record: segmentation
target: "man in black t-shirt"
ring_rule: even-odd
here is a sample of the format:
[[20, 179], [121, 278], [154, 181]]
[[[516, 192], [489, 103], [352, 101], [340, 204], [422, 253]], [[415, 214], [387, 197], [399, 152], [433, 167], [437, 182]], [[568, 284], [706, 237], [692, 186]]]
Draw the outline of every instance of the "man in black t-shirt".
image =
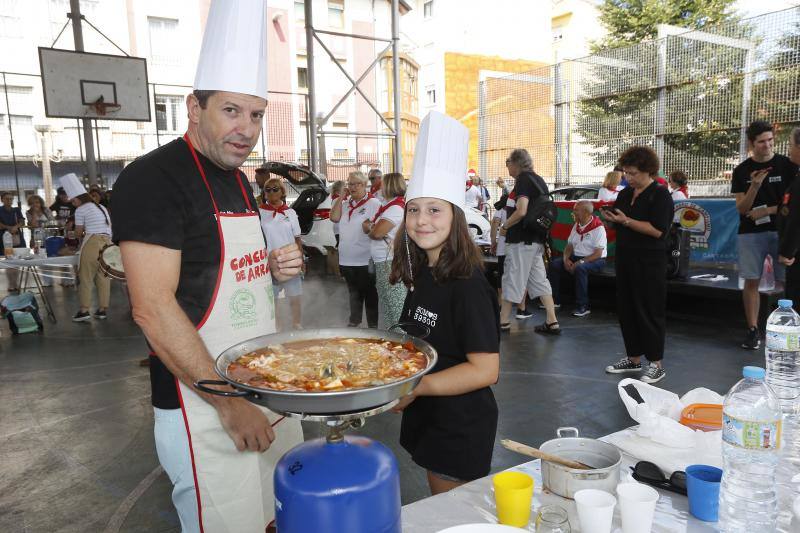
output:
[[741, 347], [753, 350], [760, 348], [761, 341], [757, 325], [759, 313], [759, 284], [766, 256], [770, 255], [773, 259], [776, 280], [784, 281], [784, 268], [778, 262], [778, 236], [775, 222], [777, 211], [785, 192], [794, 178], [797, 168], [787, 157], [774, 153], [774, 137], [773, 126], [765, 121], [755, 121], [748, 126], [746, 131], [752, 155], [733, 170], [731, 191], [734, 195], [740, 218], [738, 234], [738, 262], [739, 276], [744, 279], [743, 302], [748, 331]]
[[511, 176], [515, 178], [515, 186], [508, 198], [506, 206], [508, 217], [499, 233], [506, 236], [506, 256], [502, 281], [501, 331], [510, 331], [510, 315], [513, 304], [520, 304], [526, 296], [533, 299], [538, 297], [545, 308], [547, 315], [544, 323], [535, 328], [535, 332], [547, 334], [560, 334], [560, 329], [555, 313], [555, 306], [543, 259], [546, 235], [523, 223], [529, 205], [542, 195], [548, 193], [547, 185], [542, 178], [533, 172], [531, 155], [524, 149], [514, 149], [506, 161], [506, 166]]
[[50, 211], [54, 211], [56, 214], [56, 219], [63, 228], [64, 226], [67, 230], [71, 229], [70, 225], [74, 222], [74, 213], [76, 208], [70, 201], [63, 187], [59, 187], [57, 190], [57, 196], [53, 204], [49, 208]]

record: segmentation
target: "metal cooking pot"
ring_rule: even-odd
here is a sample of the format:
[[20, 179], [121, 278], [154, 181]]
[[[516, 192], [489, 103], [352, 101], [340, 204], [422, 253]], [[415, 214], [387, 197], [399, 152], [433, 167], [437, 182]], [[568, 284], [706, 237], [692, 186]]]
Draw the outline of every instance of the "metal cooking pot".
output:
[[[595, 468], [588, 470], [573, 469], [557, 464], [545, 461], [541, 463], [543, 486], [553, 493], [572, 500], [576, 492], [583, 489], [593, 489], [602, 490], [613, 494], [619, 482], [619, 473], [622, 456], [616, 446], [595, 439], [580, 438], [578, 429], [573, 427], [561, 427], [555, 432], [558, 438], [547, 441], [539, 447], [541, 451], [567, 459], [578, 461]], [[565, 434], [574, 434], [574, 437], [564, 437]]]
[[[433, 369], [438, 359], [436, 350], [428, 343], [417, 337], [411, 336], [401, 331], [397, 332], [391, 330], [410, 324], [397, 324], [388, 331], [371, 329], [337, 328], [292, 331], [272, 334], [250, 339], [225, 350], [215, 361], [215, 371], [223, 380], [203, 380], [194, 384], [195, 388], [207, 393], [221, 396], [240, 397], [279, 413], [292, 413], [308, 415], [329, 415], [365, 411], [387, 404], [411, 392], [426, 373]], [[323, 342], [335, 338], [375, 339], [404, 343], [411, 341], [417, 349], [427, 357], [428, 363], [424, 370], [408, 378], [388, 384], [360, 389], [331, 392], [300, 392], [280, 391], [248, 385], [234, 380], [227, 375], [228, 366], [243, 355], [270, 345], [313, 340]], [[208, 386], [230, 385], [238, 390], [233, 391], [216, 389]]]

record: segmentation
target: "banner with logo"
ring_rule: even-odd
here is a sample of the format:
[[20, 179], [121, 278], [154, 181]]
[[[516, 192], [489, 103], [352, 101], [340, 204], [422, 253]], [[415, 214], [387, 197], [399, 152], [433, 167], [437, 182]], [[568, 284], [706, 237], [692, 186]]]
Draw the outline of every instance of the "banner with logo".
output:
[[675, 221], [691, 232], [691, 262], [699, 262], [732, 263], [737, 261], [737, 235], [739, 223], [739, 216], [735, 204], [735, 200], [731, 198], [723, 199], [706, 199], [686, 200], [675, 202]]
[[[675, 221], [691, 232], [691, 262], [735, 263], [737, 259], [737, 237], [739, 218], [734, 199], [726, 198], [723, 199], [693, 199], [675, 202]], [[558, 216], [550, 234], [554, 252], [562, 253], [573, 224], [572, 210], [576, 201], [557, 201], [556, 205], [558, 209]], [[616, 233], [610, 229], [607, 233], [608, 243], [608, 257], [614, 257]], [[604, 203], [594, 201], [595, 214], [599, 216], [598, 207]]]

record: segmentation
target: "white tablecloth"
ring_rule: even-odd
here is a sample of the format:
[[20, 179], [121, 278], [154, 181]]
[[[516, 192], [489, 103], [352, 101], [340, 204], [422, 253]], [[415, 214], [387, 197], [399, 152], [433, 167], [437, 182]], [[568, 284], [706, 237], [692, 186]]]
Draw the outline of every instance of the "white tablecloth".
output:
[[37, 256], [30, 259], [0, 257], [0, 268], [25, 268], [32, 267], [53, 266], [78, 265], [79, 261], [79, 254], [74, 255], [47, 257], [41, 257]]
[[[435, 533], [445, 528], [468, 523], [497, 523], [491, 476], [488, 476], [462, 486], [452, 491], [415, 502], [402, 508], [403, 533]], [[679, 533], [690, 532], [695, 533], [719, 531], [716, 523], [708, 523], [698, 520], [689, 514], [687, 497], [681, 495], [659, 490], [661, 496], [657, 505], [655, 520], [652, 529], [653, 533]], [[571, 527], [573, 532], [580, 531], [578, 519], [574, 501], [551, 494], [545, 494], [542, 489], [540, 461], [534, 460], [509, 469], [524, 472], [532, 476], [535, 481], [531, 520], [526, 530], [533, 532], [535, 528], [533, 523], [537, 510], [544, 505], [557, 505], [567, 510]], [[638, 460], [623, 454], [621, 482], [625, 482], [631, 467]], [[613, 530], [621, 526], [618, 506], [615, 510]], [[627, 429], [614, 435], [624, 434], [633, 430]]]

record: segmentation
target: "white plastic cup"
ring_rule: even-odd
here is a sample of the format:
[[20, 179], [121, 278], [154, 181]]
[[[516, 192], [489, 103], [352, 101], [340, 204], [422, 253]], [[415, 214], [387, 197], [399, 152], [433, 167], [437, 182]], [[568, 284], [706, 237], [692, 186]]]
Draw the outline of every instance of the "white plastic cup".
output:
[[617, 500], [614, 496], [604, 491], [592, 489], [585, 489], [575, 492], [574, 499], [576, 504], [580, 525], [580, 529], [582, 533], [610, 533], [612, 525], [613, 513]]
[[650, 533], [654, 517], [656, 504], [659, 498], [658, 492], [649, 486], [639, 483], [625, 483], [617, 486], [617, 492], [622, 524], [622, 533]]

